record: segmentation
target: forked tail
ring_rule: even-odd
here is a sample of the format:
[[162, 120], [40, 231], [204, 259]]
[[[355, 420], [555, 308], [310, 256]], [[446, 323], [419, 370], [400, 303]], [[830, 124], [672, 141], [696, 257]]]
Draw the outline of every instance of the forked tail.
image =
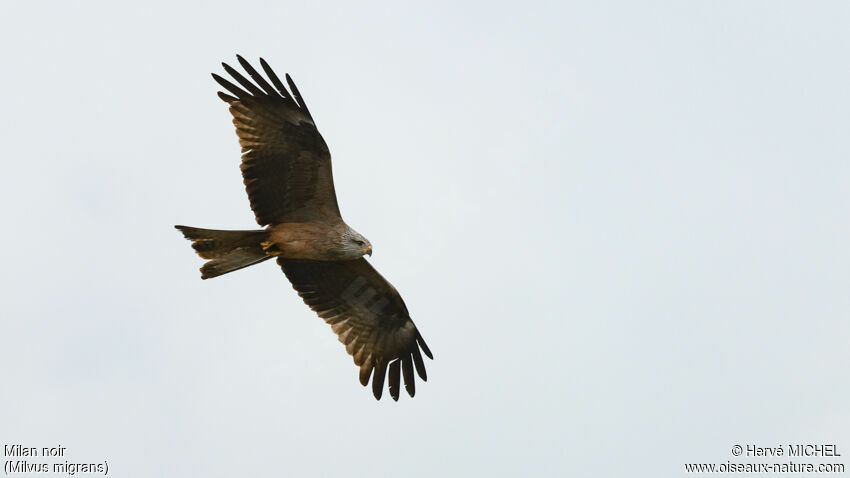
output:
[[175, 228], [181, 231], [186, 238], [192, 241], [192, 247], [200, 257], [208, 260], [201, 269], [203, 279], [216, 277], [263, 261], [272, 257], [266, 254], [261, 244], [267, 237], [267, 230], [239, 231], [213, 230], [176, 225]]

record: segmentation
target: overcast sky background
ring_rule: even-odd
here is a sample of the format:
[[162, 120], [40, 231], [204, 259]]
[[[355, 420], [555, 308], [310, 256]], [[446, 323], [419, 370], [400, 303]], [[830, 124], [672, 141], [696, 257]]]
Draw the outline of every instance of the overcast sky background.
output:
[[[844, 458], [814, 461], [850, 463], [850, 224], [850, 4], [839, 2], [586, 2], [415, 4], [365, 2], [186, 2], [3, 2], [0, 11], [2, 74], [0, 209], [3, 219], [0, 438], [5, 445], [66, 446], [69, 462], [108, 462], [113, 476], [681, 476], [684, 462], [758, 462], [730, 455], [733, 444], [837, 443]], [[260, 55], [296, 80], [333, 154], [336, 188], [343, 216], [375, 245], [371, 263], [399, 289], [435, 357], [414, 399], [375, 401], [332, 331], [303, 304], [273, 261], [210, 281], [199, 280], [200, 260], [172, 225], [243, 229], [255, 227], [238, 168], [239, 148], [231, 119], [209, 74], [238, 53], [255, 62]]]

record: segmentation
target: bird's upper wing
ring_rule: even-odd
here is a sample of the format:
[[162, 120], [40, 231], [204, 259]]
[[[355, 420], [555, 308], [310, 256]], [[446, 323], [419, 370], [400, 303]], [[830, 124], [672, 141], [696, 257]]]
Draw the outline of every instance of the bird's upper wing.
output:
[[223, 67], [242, 88], [215, 74], [214, 79], [231, 94], [219, 92], [219, 96], [229, 105], [242, 149], [242, 161], [241, 168], [247, 192], [258, 223], [262, 226], [287, 222], [305, 222], [323, 218], [340, 216], [334, 188], [330, 153], [293, 81], [286, 75], [291, 94], [264, 60], [259, 60], [271, 84], [246, 61], [241, 56], [237, 56], [239, 62], [254, 82], [250, 81], [224, 62]]
[[402, 298], [392, 285], [385, 279], [363, 258], [352, 261], [315, 261], [278, 258], [278, 262], [286, 275], [306, 304], [330, 325], [360, 368], [360, 381], [366, 387], [371, 375], [373, 395], [380, 400], [386, 373], [389, 369], [389, 391], [394, 400], [398, 400], [400, 384], [400, 374], [403, 374], [405, 387], [410, 396], [414, 396], [415, 388], [413, 372], [414, 367], [423, 381], [427, 379], [420, 348], [430, 358], [434, 358], [411, 319]]

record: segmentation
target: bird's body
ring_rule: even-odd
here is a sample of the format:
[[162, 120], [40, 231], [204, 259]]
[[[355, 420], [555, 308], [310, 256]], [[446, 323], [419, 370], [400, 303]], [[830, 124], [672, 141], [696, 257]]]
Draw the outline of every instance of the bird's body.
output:
[[360, 369], [360, 381], [365, 387], [371, 378], [374, 396], [380, 399], [386, 373], [391, 395], [397, 401], [402, 371], [406, 389], [412, 397], [415, 392], [413, 369], [425, 380], [426, 374], [420, 350], [431, 358], [431, 353], [409, 316], [406, 306], [398, 293], [362, 256], [371, 255], [372, 247], [368, 240], [345, 223], [340, 215], [333, 183], [330, 153], [294, 83], [286, 76], [291, 94], [263, 59], [259, 60], [271, 84], [242, 58], [236, 57], [254, 82], [224, 63], [224, 68], [242, 87], [237, 86], [217, 75], [212, 75], [230, 94], [219, 92], [219, 97], [228, 103], [242, 148], [242, 174], [256, 220], [265, 230], [227, 231], [177, 226], [201, 257], [208, 260], [201, 269], [203, 279], [216, 277], [274, 257], [307, 305], [332, 326]]
[[267, 254], [288, 259], [331, 260], [355, 260], [372, 251], [370, 245], [361, 247], [355, 242], [356, 247], [343, 247], [352, 242], [349, 238], [357, 233], [341, 220], [330, 223], [284, 223], [268, 227], [268, 237], [263, 246]]

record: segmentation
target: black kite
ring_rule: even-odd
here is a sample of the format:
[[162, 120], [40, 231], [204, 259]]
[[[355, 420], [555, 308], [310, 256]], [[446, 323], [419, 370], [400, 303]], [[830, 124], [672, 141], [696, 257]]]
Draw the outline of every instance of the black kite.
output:
[[423, 381], [427, 379], [420, 348], [431, 359], [432, 354], [415, 326], [399, 293], [363, 257], [372, 253], [370, 241], [351, 228], [341, 218], [334, 189], [330, 152], [296, 86], [287, 74], [286, 78], [291, 93], [262, 58], [260, 63], [270, 83], [238, 54], [238, 61], [254, 82], [223, 62], [224, 69], [242, 88], [215, 74], [213, 78], [230, 93], [218, 92], [219, 97], [229, 104], [242, 150], [241, 170], [251, 206], [261, 230], [227, 231], [177, 226], [201, 257], [208, 260], [201, 269], [203, 279], [215, 277], [276, 257], [285, 274], [305, 303], [330, 325], [360, 369], [360, 382], [366, 387], [371, 376], [373, 395], [380, 400], [386, 373], [391, 397], [398, 400], [401, 374], [410, 397], [415, 395], [414, 368]]

